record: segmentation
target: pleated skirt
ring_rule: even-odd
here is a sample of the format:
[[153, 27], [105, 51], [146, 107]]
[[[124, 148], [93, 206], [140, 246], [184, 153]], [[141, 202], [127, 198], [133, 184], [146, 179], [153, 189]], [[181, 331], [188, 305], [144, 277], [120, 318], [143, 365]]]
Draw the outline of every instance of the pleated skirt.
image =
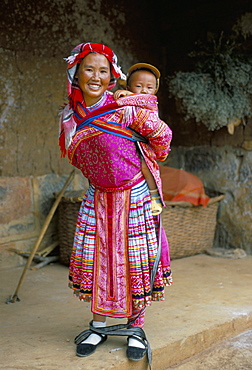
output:
[[165, 286], [172, 284], [172, 276], [170, 268], [169, 246], [163, 229], [162, 231], [162, 253], [152, 288], [150, 279], [151, 273], [158, 249], [158, 233], [160, 232], [157, 217], [152, 217], [150, 195], [146, 181], [142, 181], [131, 189], [110, 194], [96, 189], [91, 185], [83, 199], [78, 216], [69, 270], [69, 285], [73, 290], [74, 294], [84, 301], [92, 301], [92, 312], [113, 317], [130, 317], [133, 309], [139, 309], [150, 304], [152, 300], [164, 300]]

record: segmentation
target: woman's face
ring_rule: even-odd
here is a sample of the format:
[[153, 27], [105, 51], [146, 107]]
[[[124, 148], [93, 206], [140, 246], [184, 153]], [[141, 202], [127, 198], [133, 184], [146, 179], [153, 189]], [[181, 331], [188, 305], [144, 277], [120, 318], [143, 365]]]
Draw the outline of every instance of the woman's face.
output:
[[82, 90], [85, 102], [88, 107], [92, 105], [99, 101], [103, 94], [107, 89], [111, 78], [110, 67], [110, 63], [104, 55], [97, 53], [90, 53], [84, 58], [80, 64], [77, 75], [80, 88]]

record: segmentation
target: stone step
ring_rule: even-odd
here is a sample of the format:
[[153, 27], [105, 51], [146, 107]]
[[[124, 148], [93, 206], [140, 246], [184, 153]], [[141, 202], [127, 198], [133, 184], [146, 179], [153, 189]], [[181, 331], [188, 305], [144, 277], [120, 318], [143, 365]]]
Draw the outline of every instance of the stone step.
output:
[[[78, 301], [67, 286], [68, 267], [55, 263], [33, 271], [29, 270], [19, 293], [20, 302], [5, 304], [6, 299], [14, 292], [23, 269], [5, 269], [0, 271], [1, 287], [1, 348], [3, 352], [0, 364], [0, 369], [26, 369], [39, 370], [43, 368], [47, 370], [65, 369], [106, 370], [142, 370], [147, 369], [146, 359], [136, 363], [126, 360], [126, 338], [118, 337], [111, 337], [90, 356], [85, 358], [80, 358], [75, 355], [74, 337], [83, 330], [87, 329], [91, 316], [89, 303]], [[153, 355], [152, 370], [165, 370], [227, 338], [232, 337], [252, 327], [252, 290], [251, 286], [252, 268], [252, 255], [239, 259], [218, 258], [203, 254], [172, 261], [174, 284], [166, 289], [166, 300], [162, 302], [154, 302], [147, 309], [145, 331], [152, 348]], [[107, 319], [109, 325], [125, 322], [125, 320]]]

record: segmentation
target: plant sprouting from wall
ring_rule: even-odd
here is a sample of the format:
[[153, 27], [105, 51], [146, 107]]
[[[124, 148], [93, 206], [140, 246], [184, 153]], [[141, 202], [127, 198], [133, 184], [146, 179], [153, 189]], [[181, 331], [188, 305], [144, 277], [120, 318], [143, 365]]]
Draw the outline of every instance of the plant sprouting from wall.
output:
[[[251, 34], [249, 34], [247, 26], [245, 37], [242, 32], [242, 23], [240, 19], [234, 26], [230, 35], [226, 37], [223, 32], [218, 37], [208, 32], [207, 39], [204, 43], [199, 41], [196, 44], [196, 49], [188, 55], [194, 60], [194, 71], [190, 72], [177, 71], [173, 76], [168, 76], [167, 80], [170, 96], [179, 101], [182, 113], [184, 113], [186, 119], [194, 118], [198, 122], [202, 122], [210, 130], [216, 130], [224, 126], [228, 126], [229, 132], [233, 134], [233, 128], [247, 117], [252, 117], [251, 97], [252, 91], [252, 77]], [[243, 17], [243, 25], [245, 21]]]

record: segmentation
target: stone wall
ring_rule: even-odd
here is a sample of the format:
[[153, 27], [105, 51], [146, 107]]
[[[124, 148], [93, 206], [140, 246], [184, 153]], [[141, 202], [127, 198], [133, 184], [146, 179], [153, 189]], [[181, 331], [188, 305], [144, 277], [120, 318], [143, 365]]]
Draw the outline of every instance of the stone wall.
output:
[[213, 246], [221, 248], [243, 248], [248, 254], [252, 254], [252, 155], [252, 151], [248, 151], [242, 148], [236, 148], [228, 146], [219, 147], [217, 146], [203, 146], [185, 147], [179, 146], [172, 148], [172, 151], [166, 164], [172, 167], [181, 168], [199, 177], [203, 182], [206, 187], [225, 194], [225, 198], [220, 202], [218, 211], [216, 232]]
[[[91, 0], [5, 0], [0, 3], [1, 32], [0, 37], [0, 89], [1, 93], [0, 106], [1, 111], [0, 128], [0, 268], [16, 266], [26, 261], [12, 250], [30, 251], [35, 243], [45, 219], [55, 199], [55, 194], [59, 192], [72, 169], [66, 159], [60, 159], [57, 142], [58, 134], [58, 112], [66, 97], [66, 65], [63, 58], [68, 56], [72, 48], [79, 43], [89, 41], [107, 44], [115, 50], [122, 68], [125, 72], [131, 64], [141, 61], [148, 62], [158, 66], [162, 74], [161, 87], [159, 93], [160, 115], [171, 127], [174, 133], [171, 153], [167, 164], [176, 167], [181, 167], [199, 176], [206, 185], [226, 194], [225, 200], [221, 202], [215, 246], [240, 247], [251, 253], [251, 173], [252, 123], [237, 128], [234, 136], [230, 136], [224, 128], [214, 133], [207, 131], [204, 126], [193, 122], [186, 123], [177, 113], [174, 104], [168, 101], [164, 77], [172, 72], [169, 68], [184, 60], [181, 56], [190, 50], [189, 39], [193, 40], [193, 33], [178, 22], [180, 9], [176, 9], [176, 16], [171, 12], [173, 5], [165, 1], [162, 6], [146, 7], [146, 1], [139, 1], [136, 12], [135, 2]], [[51, 222], [41, 246], [49, 243], [57, 237], [57, 214]], [[75, 177], [69, 189], [80, 189], [88, 185], [77, 170]], [[184, 10], [185, 18], [193, 24], [200, 25]], [[153, 28], [153, 20], [161, 19]], [[178, 44], [184, 46], [187, 51], [178, 48]], [[219, 14], [222, 28], [224, 18]]]
[[225, 198], [221, 201], [217, 217], [217, 223], [214, 247], [227, 248], [243, 248], [248, 254], [252, 254], [252, 193], [251, 189], [252, 181], [252, 119], [246, 119], [243, 124], [235, 128], [234, 134], [230, 135], [226, 127], [216, 131], [210, 131], [201, 123], [197, 123], [193, 120], [185, 121], [178, 108], [173, 100], [169, 100], [169, 102], [165, 108], [166, 118], [173, 130], [172, 150], [167, 160], [166, 164], [172, 167], [181, 168], [198, 176], [203, 182], [205, 186], [225, 194]]

